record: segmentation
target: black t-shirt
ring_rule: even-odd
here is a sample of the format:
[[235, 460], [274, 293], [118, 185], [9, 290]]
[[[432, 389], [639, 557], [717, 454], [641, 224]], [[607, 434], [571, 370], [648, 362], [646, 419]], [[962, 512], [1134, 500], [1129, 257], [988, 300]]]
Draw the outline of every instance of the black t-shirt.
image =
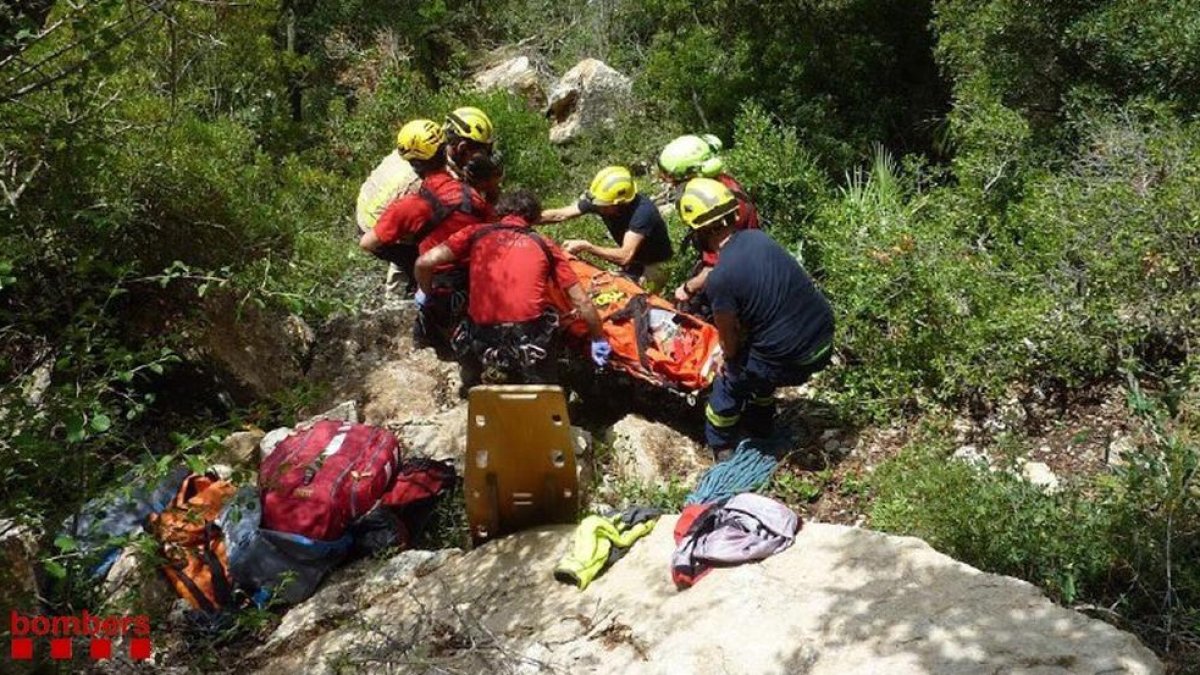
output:
[[644, 195], [638, 194], [633, 201], [625, 205], [616, 216], [611, 218], [601, 214], [593, 203], [585, 197], [578, 202], [580, 212], [600, 215], [608, 230], [618, 246], [622, 245], [627, 231], [632, 231], [645, 237], [636, 251], [627, 271], [639, 274], [644, 266], [664, 262], [672, 258], [673, 250], [666, 224], [658, 210], [651, 200]]
[[799, 263], [781, 246], [760, 230], [742, 230], [734, 233], [720, 252], [720, 258], [705, 284], [714, 312], [734, 312], [746, 331], [744, 349], [750, 349], [750, 355], [769, 363], [781, 365], [803, 360], [832, 339], [834, 324], [832, 310], [826, 299]]

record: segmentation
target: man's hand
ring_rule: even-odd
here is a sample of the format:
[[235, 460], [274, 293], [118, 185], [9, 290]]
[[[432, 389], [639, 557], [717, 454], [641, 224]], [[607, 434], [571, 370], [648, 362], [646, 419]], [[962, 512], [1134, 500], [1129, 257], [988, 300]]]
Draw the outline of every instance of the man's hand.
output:
[[716, 376], [724, 375], [725, 371], [725, 361], [723, 352], [719, 352], [713, 355], [713, 369]]
[[585, 240], [565, 240], [562, 245], [563, 250], [572, 255], [576, 255], [590, 251], [591, 243]]
[[418, 288], [414, 296], [414, 301], [415, 305], [419, 308], [424, 308], [428, 300], [428, 297], [426, 293]]
[[687, 293], [686, 282], [685, 282], [675, 289], [674, 294], [675, 300], [680, 303], [688, 302], [691, 298], [691, 294]]

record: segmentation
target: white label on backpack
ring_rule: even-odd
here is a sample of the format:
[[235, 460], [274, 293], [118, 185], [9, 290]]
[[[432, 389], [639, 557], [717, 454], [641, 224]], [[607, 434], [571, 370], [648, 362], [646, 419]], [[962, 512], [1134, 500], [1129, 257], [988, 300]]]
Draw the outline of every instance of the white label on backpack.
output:
[[347, 436], [347, 432], [342, 432], [333, 437], [322, 453], [322, 456], [328, 457], [338, 452], [343, 444]]

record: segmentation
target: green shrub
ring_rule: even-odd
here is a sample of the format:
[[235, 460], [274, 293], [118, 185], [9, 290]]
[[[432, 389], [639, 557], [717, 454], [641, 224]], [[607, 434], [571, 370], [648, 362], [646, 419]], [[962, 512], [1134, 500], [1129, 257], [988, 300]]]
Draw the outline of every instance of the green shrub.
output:
[[1195, 646], [1200, 628], [1200, 454], [1196, 380], [1169, 384], [1164, 401], [1147, 398], [1135, 384], [1130, 391], [1130, 407], [1143, 420], [1146, 442], [1122, 458], [1124, 463], [1111, 474], [1067, 483], [1061, 491], [1049, 495], [1016, 475], [1011, 466], [993, 471], [948, 458], [951, 448], [935, 434], [915, 444], [877, 469], [870, 480], [876, 497], [870, 511], [873, 526], [886, 531], [921, 537], [941, 551], [984, 570], [1016, 576], [1036, 583], [1061, 602], [1109, 607], [1164, 653]]

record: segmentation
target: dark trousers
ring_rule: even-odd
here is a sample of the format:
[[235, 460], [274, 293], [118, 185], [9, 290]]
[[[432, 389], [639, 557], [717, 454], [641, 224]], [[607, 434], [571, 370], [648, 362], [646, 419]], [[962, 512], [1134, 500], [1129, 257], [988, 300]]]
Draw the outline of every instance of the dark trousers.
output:
[[776, 410], [774, 394], [777, 387], [802, 385], [814, 374], [822, 370], [829, 364], [832, 350], [827, 347], [814, 356], [794, 363], [778, 365], [765, 362], [750, 355], [741, 363], [727, 363], [724, 372], [716, 378], [705, 410], [706, 416], [705, 434], [707, 443], [712, 449], [721, 450], [733, 447], [743, 437], [765, 438], [773, 435]]
[[414, 344], [417, 348], [432, 347], [440, 359], [447, 360], [453, 358], [454, 353], [451, 347], [451, 340], [458, 325], [465, 315], [468, 293], [466, 271], [459, 269], [448, 272], [435, 274], [432, 283], [433, 288], [420, 310], [413, 331]]
[[417, 246], [413, 244], [393, 244], [382, 247], [373, 252], [374, 256], [396, 266], [405, 277], [406, 288], [405, 293], [410, 295], [416, 291], [416, 282], [414, 273], [415, 261], [419, 256]]

